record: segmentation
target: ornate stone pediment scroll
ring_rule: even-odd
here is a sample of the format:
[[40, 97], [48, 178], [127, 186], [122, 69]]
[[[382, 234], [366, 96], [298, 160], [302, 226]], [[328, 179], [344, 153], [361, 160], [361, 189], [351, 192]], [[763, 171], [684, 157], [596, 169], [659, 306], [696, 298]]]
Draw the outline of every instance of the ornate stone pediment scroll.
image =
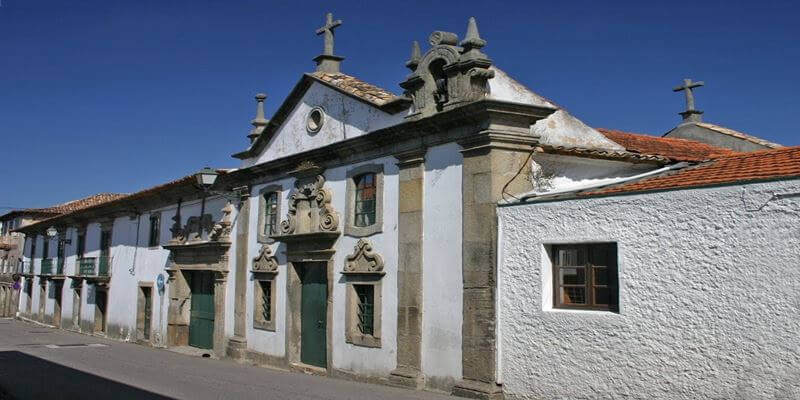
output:
[[319, 232], [336, 232], [339, 225], [339, 215], [331, 205], [332, 191], [325, 187], [325, 178], [321, 173], [321, 169], [309, 162], [303, 162], [294, 173], [299, 177], [295, 183], [295, 189], [289, 199], [287, 219], [280, 223], [280, 235], [288, 235]]
[[256, 272], [277, 273], [278, 266], [278, 262], [276, 258], [273, 254], [272, 250], [270, 246], [266, 244], [262, 245], [259, 255], [253, 259], [252, 271]]
[[232, 227], [231, 216], [232, 210], [232, 206], [230, 202], [229, 202], [223, 207], [222, 211], [223, 215], [220, 221], [213, 225], [213, 226], [209, 233], [209, 239], [214, 241], [227, 240], [229, 239]]
[[345, 265], [343, 274], [377, 274], [381, 275], [385, 274], [384, 270], [384, 263], [382, 257], [374, 251], [371, 242], [365, 239], [360, 239], [354, 248], [354, 253], [346, 257]]
[[179, 217], [172, 218], [175, 222], [172, 229], [173, 235], [169, 245], [178, 245], [188, 243], [204, 241], [204, 234], [207, 233], [209, 241], [220, 242], [225, 242], [229, 241], [232, 227], [231, 215], [232, 211], [232, 206], [228, 202], [222, 210], [223, 215], [219, 222], [214, 223], [212, 214], [204, 214], [202, 216], [192, 216], [186, 219], [186, 223], [182, 228], [178, 228]]
[[405, 65], [413, 72], [399, 85], [405, 90], [405, 95], [413, 100], [414, 110], [406, 118], [420, 118], [486, 97], [489, 93], [488, 81], [494, 77], [494, 71], [490, 69], [492, 62], [481, 50], [487, 43], [480, 36], [474, 18], [470, 18], [465, 39], [459, 42], [456, 33], [438, 31], [431, 33], [429, 40], [431, 47], [424, 55], [420, 55], [420, 50], [416, 41], [412, 47], [412, 57]]

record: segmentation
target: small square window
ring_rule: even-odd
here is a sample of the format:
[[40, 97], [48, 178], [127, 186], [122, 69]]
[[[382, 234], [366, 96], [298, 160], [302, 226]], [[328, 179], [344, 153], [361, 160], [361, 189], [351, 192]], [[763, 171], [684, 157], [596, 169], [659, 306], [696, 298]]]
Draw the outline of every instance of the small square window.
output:
[[347, 306], [346, 342], [365, 347], [381, 347], [381, 282], [379, 277], [362, 277], [356, 282], [348, 283], [346, 300]]
[[254, 306], [254, 328], [257, 329], [275, 331], [275, 283], [274, 279], [260, 279], [255, 281]]
[[594, 243], [590, 244], [560, 245], [552, 245], [554, 307], [568, 309], [580, 309], [618, 311], [618, 285], [617, 248], [615, 243]]
[[373, 335], [374, 331], [374, 285], [353, 285], [357, 296], [357, 310], [358, 330], [363, 335]]

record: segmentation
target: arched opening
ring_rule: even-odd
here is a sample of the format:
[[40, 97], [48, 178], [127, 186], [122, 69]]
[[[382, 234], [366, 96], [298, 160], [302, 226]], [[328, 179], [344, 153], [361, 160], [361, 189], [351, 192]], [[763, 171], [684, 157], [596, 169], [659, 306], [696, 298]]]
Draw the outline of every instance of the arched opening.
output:
[[442, 105], [448, 101], [448, 84], [447, 77], [443, 69], [446, 64], [444, 59], [439, 58], [432, 61], [429, 65], [429, 71], [435, 84], [434, 94], [433, 92], [434, 100], [437, 105], [437, 110], [441, 111]]

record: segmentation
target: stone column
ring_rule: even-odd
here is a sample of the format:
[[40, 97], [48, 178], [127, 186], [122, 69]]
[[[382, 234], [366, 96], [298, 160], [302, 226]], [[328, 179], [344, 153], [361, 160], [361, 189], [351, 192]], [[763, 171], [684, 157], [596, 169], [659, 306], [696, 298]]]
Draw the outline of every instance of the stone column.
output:
[[502, 387], [496, 383], [496, 317], [495, 300], [497, 285], [497, 235], [496, 204], [502, 197], [504, 186], [507, 193], [517, 194], [531, 189], [529, 156], [534, 148], [528, 143], [500, 143], [493, 140], [492, 135], [482, 135], [464, 144], [462, 174], [463, 230], [462, 254], [463, 290], [462, 360], [463, 370], [463, 380], [457, 383], [452, 394], [465, 397], [488, 399], [503, 399]]
[[417, 388], [423, 388], [424, 378], [421, 373], [422, 313], [422, 276], [423, 272], [422, 257], [424, 165], [425, 149], [397, 155], [399, 171], [398, 222], [398, 267], [397, 278], [398, 286], [397, 313], [398, 317], [397, 330], [397, 367], [390, 375], [391, 382], [398, 385]]
[[249, 193], [241, 198], [239, 210], [236, 219], [235, 273], [234, 278], [234, 336], [228, 340], [227, 351], [227, 355], [232, 358], [240, 360], [245, 359], [247, 347], [246, 330], [246, 300], [247, 278], [249, 264], [248, 260], [250, 199]]

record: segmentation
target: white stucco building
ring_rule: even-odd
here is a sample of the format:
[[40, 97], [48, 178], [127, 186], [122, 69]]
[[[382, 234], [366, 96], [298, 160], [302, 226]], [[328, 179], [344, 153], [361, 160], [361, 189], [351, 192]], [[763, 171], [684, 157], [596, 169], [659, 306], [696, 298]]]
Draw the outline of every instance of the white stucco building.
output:
[[[482, 398], [593, 397], [669, 393], [701, 384], [691, 376], [676, 379], [680, 387], [649, 383], [642, 376], [656, 376], [665, 366], [654, 361], [674, 358], [676, 369], [686, 363], [674, 345], [684, 326], [719, 317], [718, 324], [692, 331], [696, 355], [714, 351], [696, 343], [726, 344], [707, 335], [740, 324], [747, 314], [702, 308], [682, 311], [675, 303], [691, 298], [671, 289], [656, 291], [664, 283], [685, 291], [693, 274], [679, 243], [666, 239], [675, 229], [691, 230], [709, 244], [708, 259], [730, 257], [714, 239], [733, 226], [716, 221], [713, 229], [694, 220], [692, 204], [717, 205], [718, 220], [737, 219], [728, 194], [643, 200], [628, 209], [615, 197], [529, 203], [526, 199], [562, 194], [690, 170], [698, 164], [735, 156], [732, 150], [700, 142], [591, 128], [561, 107], [517, 83], [480, 50], [486, 45], [471, 18], [464, 40], [449, 32], [434, 31], [425, 52], [414, 42], [401, 97], [341, 72], [331, 31], [339, 24], [330, 16], [321, 30], [327, 40], [314, 72], [303, 75], [269, 121], [263, 112], [266, 95], [257, 94], [257, 112], [236, 169], [210, 170], [27, 226], [25, 290], [20, 301], [21, 316], [65, 328], [166, 348], [189, 346], [224, 357], [293, 370]], [[606, 260], [604, 284], [591, 286], [606, 302], [564, 311], [555, 303], [546, 253], [572, 242], [615, 243], [586, 253]], [[796, 307], [783, 303], [778, 315], [760, 321], [782, 324], [783, 330], [767, 337], [784, 350], [787, 362], [768, 370], [788, 377], [798, 353], [785, 338], [795, 329]], [[768, 236], [790, 226], [766, 213], [748, 214], [765, 235], [753, 244], [763, 254], [789, 245], [789, 236]], [[672, 245], [657, 264], [668, 271], [662, 276], [635, 262], [651, 257], [661, 240]], [[757, 294], [775, 300], [797, 281], [796, 271], [782, 264], [784, 277], [778, 292]], [[737, 286], [725, 292], [726, 310], [747, 288]], [[581, 385], [567, 385], [569, 364], [580, 377]], [[638, 360], [645, 348], [655, 352], [624, 368], [621, 359]], [[574, 300], [581, 296], [576, 277], [569, 285]], [[715, 284], [702, 281], [695, 286], [706, 294]], [[748, 284], [753, 276], [749, 273], [728, 284]], [[598, 374], [616, 368], [632, 377]], [[722, 262], [720, 274], [734, 274], [733, 267]], [[672, 331], [657, 324], [669, 315]], [[712, 395], [733, 393], [721, 384]], [[582, 260], [579, 253], [568, 253], [563, 260]], [[719, 382], [733, 378], [719, 367]], [[789, 191], [790, 182], [772, 183]], [[767, 382], [767, 372], [751, 379]], [[649, 294], [663, 303], [640, 299]], [[44, 235], [52, 226], [58, 235]]]
[[[615, 185], [557, 194], [543, 194], [523, 202], [515, 202], [500, 206], [502, 260], [499, 271], [501, 367], [507, 398], [597, 398], [625, 396], [652, 398], [791, 398], [800, 397], [800, 340], [800, 244], [800, 148], [789, 148], [726, 157], [697, 166]], [[608, 263], [578, 256], [578, 262], [566, 263], [564, 251], [589, 252], [597, 246], [611, 247], [616, 254]], [[612, 310], [591, 310], [593, 292], [598, 301], [611, 286]], [[562, 285], [571, 278], [580, 292], [577, 297]], [[605, 265], [592, 281], [590, 271], [596, 265]]]

